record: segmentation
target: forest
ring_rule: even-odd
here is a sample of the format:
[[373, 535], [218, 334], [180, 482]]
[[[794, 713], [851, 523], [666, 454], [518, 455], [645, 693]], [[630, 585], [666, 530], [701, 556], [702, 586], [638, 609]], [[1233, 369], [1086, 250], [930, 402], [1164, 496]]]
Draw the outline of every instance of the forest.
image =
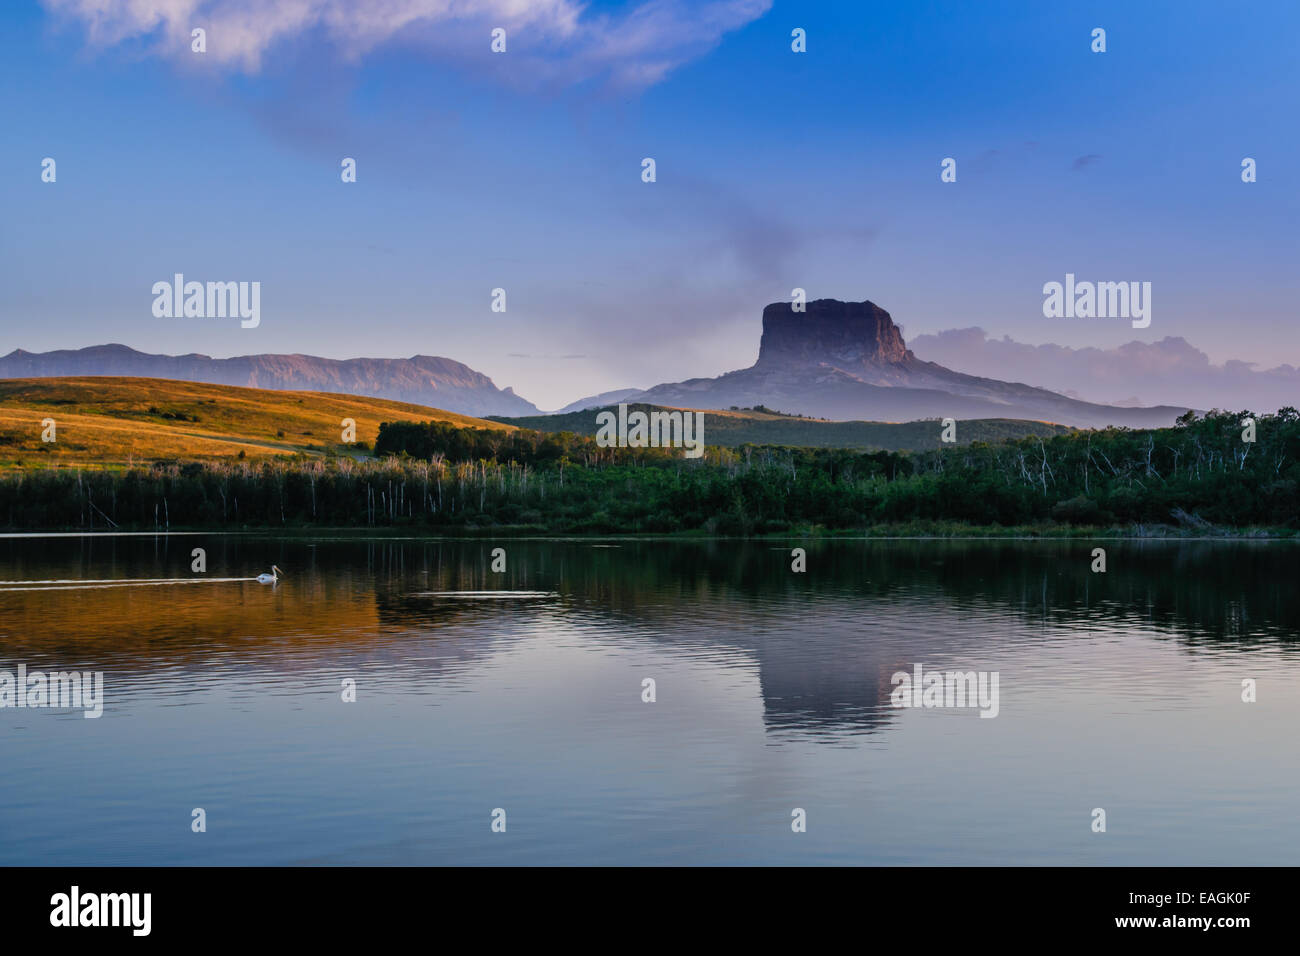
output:
[[737, 448], [709, 447], [701, 460], [686, 460], [674, 449], [601, 448], [587, 435], [465, 428], [446, 423], [382, 423], [373, 457], [299, 456], [260, 462], [162, 462], [121, 469], [44, 468], [9, 472], [0, 477], [0, 519], [12, 530], [153, 530], [323, 527], [416, 528], [439, 533], [699, 533], [725, 535], [837, 532], [958, 534], [980, 529], [1034, 529], [1034, 533], [1072, 533], [1074, 529], [1109, 529], [1122, 534], [1295, 534], [1300, 526], [1300, 413], [1287, 406], [1274, 415], [1219, 412], [1183, 416], [1174, 427], [1148, 430], [1110, 429], [966, 444], [910, 453], [748, 445]]

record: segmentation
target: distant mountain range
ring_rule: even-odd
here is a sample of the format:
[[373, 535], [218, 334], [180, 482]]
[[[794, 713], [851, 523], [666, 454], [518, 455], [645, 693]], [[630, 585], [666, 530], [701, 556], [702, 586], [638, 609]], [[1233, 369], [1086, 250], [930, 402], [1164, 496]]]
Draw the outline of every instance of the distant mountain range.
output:
[[763, 311], [763, 329], [758, 359], [754, 366], [719, 376], [658, 385], [639, 392], [608, 393], [570, 404], [566, 410], [609, 404], [611, 394], [622, 394], [618, 400], [703, 409], [764, 406], [783, 412], [835, 419], [903, 422], [926, 418], [1006, 418], [1039, 420], [1080, 427], [1119, 425], [1135, 427], [1167, 426], [1188, 410], [1188, 406], [1120, 407], [1082, 401], [1041, 388], [960, 373], [932, 362], [919, 360], [908, 347], [889, 313], [869, 301], [855, 303], [823, 299], [806, 303], [806, 311], [796, 312], [790, 302], [769, 304]]
[[909, 343], [918, 355], [970, 374], [1014, 379], [1044, 386], [1073, 398], [1122, 406], [1190, 402], [1198, 407], [1271, 413], [1283, 406], [1300, 406], [1300, 369], [1283, 363], [1272, 367], [1231, 359], [1218, 364], [1184, 338], [1171, 336], [1153, 341], [1133, 341], [1111, 348], [1019, 343], [1008, 336], [993, 338], [981, 328], [971, 327], [915, 336]]
[[631, 400], [646, 390], [636, 388], [623, 388], [609, 391], [590, 396], [571, 403], [553, 412], [543, 413], [549, 415], [563, 415], [588, 409], [613, 405]]
[[[759, 355], [754, 366], [712, 377], [660, 384], [648, 389], [618, 389], [572, 403], [557, 412], [561, 414], [624, 402], [707, 409], [763, 406], [785, 413], [848, 421], [906, 422], [929, 418], [1034, 420], [1078, 427], [1154, 427], [1170, 425], [1190, 407], [1185, 405], [1099, 404], [1039, 387], [963, 373], [913, 355], [889, 313], [872, 303], [819, 299], [797, 313], [788, 301], [766, 306]], [[464, 415], [518, 418], [540, 414], [538, 408], [509, 389], [498, 389], [489, 377], [449, 358], [418, 355], [407, 359], [330, 359], [298, 354], [261, 354], [222, 359], [196, 354], [173, 356], [145, 354], [120, 344], [32, 354], [19, 349], [0, 359], [0, 378], [106, 375], [160, 378], [261, 388], [342, 392], [429, 406]]]
[[216, 359], [200, 354], [172, 356], [143, 353], [123, 345], [111, 344], [79, 349], [32, 353], [18, 349], [0, 358], [0, 378], [91, 376], [125, 376], [158, 378], [279, 390], [304, 390], [347, 393], [429, 406], [460, 414], [482, 417], [490, 415], [512, 416], [537, 414], [538, 408], [509, 389], [498, 389], [489, 377], [449, 358], [419, 355], [406, 359], [360, 359], [338, 360], [299, 354], [265, 354]]

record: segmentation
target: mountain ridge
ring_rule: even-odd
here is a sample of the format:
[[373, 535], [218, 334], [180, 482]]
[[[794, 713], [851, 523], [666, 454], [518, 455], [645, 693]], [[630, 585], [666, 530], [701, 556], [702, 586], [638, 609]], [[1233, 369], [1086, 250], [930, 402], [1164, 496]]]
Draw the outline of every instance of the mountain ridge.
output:
[[[647, 389], [616, 389], [570, 403], [560, 413], [625, 401], [680, 407], [720, 409], [763, 406], [794, 414], [845, 421], [900, 422], [934, 418], [977, 419], [1012, 418], [1081, 427], [1157, 427], [1170, 425], [1191, 406], [1173, 405], [1104, 404], [1026, 384], [961, 372], [915, 356], [889, 313], [874, 303], [816, 299], [798, 309], [788, 301], [769, 304], [763, 310], [759, 355], [752, 366], [715, 376], [662, 383]], [[302, 353], [269, 353], [217, 359], [198, 353], [175, 356], [144, 353], [117, 342], [80, 349], [32, 353], [18, 348], [0, 358], [0, 378], [126, 375], [269, 389], [342, 392], [435, 407], [477, 417], [525, 417], [543, 413], [508, 387], [499, 389], [489, 377], [451, 358], [419, 354], [406, 358], [327, 359]]]
[[457, 361], [441, 356], [416, 355], [405, 359], [372, 358], [332, 359], [300, 353], [266, 353], [218, 359], [197, 352], [174, 356], [143, 352], [117, 342], [101, 345], [36, 353], [17, 348], [0, 358], [0, 379], [94, 376], [120, 376], [158, 378], [277, 390], [330, 391], [423, 405], [471, 416], [536, 414], [539, 410], [508, 387], [499, 389], [489, 377]]
[[843, 420], [906, 421], [935, 417], [962, 419], [1009, 418], [1054, 422], [1075, 427], [1153, 427], [1171, 425], [1189, 406], [1122, 407], [1083, 401], [1030, 385], [965, 374], [915, 357], [889, 313], [868, 300], [858, 303], [823, 298], [808, 302], [801, 313], [788, 301], [765, 306], [759, 355], [754, 365], [717, 376], [659, 384], [634, 395], [634, 401], [673, 406], [719, 408], [764, 406], [788, 413]]

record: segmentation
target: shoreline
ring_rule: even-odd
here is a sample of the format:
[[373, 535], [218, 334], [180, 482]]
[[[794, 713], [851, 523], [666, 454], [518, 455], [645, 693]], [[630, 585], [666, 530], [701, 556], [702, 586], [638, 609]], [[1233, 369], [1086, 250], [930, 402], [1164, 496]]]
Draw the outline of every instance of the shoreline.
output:
[[1033, 541], [1113, 540], [1123, 541], [1300, 541], [1300, 532], [1282, 528], [1240, 528], [1209, 534], [1201, 530], [1183, 530], [1173, 526], [1146, 526], [1137, 528], [1034, 526], [953, 526], [940, 530], [907, 532], [900, 526], [880, 526], [876, 529], [835, 529], [813, 528], [749, 535], [730, 535], [691, 530], [674, 532], [618, 532], [588, 533], [515, 526], [445, 529], [424, 530], [408, 527], [297, 526], [293, 527], [189, 527], [149, 530], [0, 530], [0, 539], [49, 538], [154, 537], [208, 535], [296, 538], [324, 537], [365, 539], [475, 541], [497, 539], [552, 541], [715, 541], [748, 542], [872, 540], [889, 541], [1006, 540]]

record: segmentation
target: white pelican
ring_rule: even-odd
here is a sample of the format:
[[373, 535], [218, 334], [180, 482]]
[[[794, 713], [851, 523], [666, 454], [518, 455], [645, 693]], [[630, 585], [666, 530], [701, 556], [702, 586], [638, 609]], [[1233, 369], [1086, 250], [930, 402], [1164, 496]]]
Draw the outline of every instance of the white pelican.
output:
[[279, 574], [284, 573], [276, 566], [272, 564], [272, 574], [263, 573], [258, 575], [255, 580], [259, 583], [270, 583], [274, 584], [277, 583]]

